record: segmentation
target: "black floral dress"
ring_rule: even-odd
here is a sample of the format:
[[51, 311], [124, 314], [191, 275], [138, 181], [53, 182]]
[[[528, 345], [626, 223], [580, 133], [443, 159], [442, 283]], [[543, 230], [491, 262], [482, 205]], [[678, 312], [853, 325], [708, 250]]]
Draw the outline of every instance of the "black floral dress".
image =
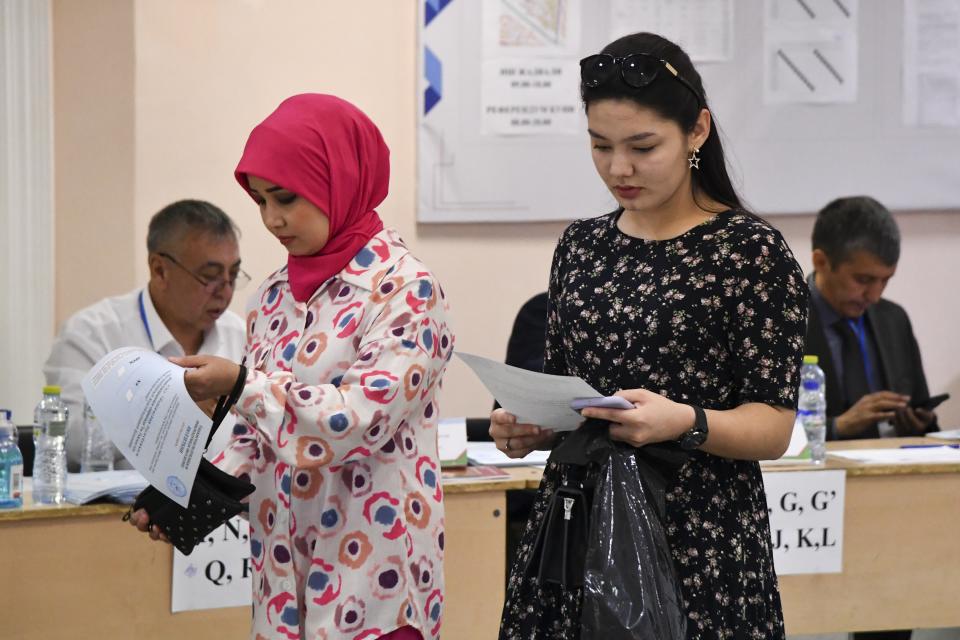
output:
[[[750, 401], [794, 408], [803, 349], [808, 292], [800, 268], [779, 232], [751, 214], [727, 210], [674, 239], [650, 242], [628, 236], [617, 229], [618, 212], [576, 222], [566, 229], [555, 252], [551, 275], [545, 370], [550, 373], [578, 375], [607, 395], [623, 388], [646, 388], [677, 401], [725, 411]], [[768, 640], [784, 637], [781, 605], [772, 556], [766, 501], [758, 463], [728, 459], [697, 451], [681, 469], [667, 493], [666, 528], [687, 617], [687, 639], [749, 638]], [[535, 506], [511, 571], [500, 632], [501, 640], [571, 640], [580, 638], [580, 591], [565, 591], [526, 575], [524, 569], [544, 511], [558, 480], [558, 465], [550, 463], [546, 469]]]

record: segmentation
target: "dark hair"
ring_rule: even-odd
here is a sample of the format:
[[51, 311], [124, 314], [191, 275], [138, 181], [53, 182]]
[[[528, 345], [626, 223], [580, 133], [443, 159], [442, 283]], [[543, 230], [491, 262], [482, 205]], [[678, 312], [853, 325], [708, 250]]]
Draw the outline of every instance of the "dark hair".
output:
[[[619, 58], [634, 53], [647, 53], [669, 62], [700, 96], [702, 104], [688, 88], [671, 76], [667, 69], [662, 69], [653, 83], [641, 88], [634, 88], [623, 82], [618, 73], [610, 80], [596, 87], [587, 87], [581, 82], [581, 95], [586, 111], [594, 101], [607, 99], [632, 101], [641, 106], [652, 109], [662, 117], [676, 122], [686, 134], [693, 130], [701, 108], [709, 108], [701, 77], [688, 56], [678, 45], [656, 34], [643, 32], [625, 36], [607, 45], [601, 52]], [[694, 198], [699, 190], [711, 198], [731, 208], [742, 209], [743, 205], [728, 174], [716, 118], [711, 110], [712, 124], [708, 137], [700, 149], [702, 155], [699, 168], [691, 173]]]
[[188, 231], [207, 233], [218, 238], [230, 236], [235, 240], [239, 235], [239, 230], [226, 213], [216, 206], [208, 202], [200, 200], [185, 199], [167, 205], [153, 216], [149, 224], [147, 239], [147, 251], [152, 253], [170, 249], [172, 245], [180, 241], [182, 234]]
[[824, 251], [833, 268], [845, 261], [856, 251], [867, 251], [888, 266], [894, 266], [898, 262], [900, 253], [900, 234], [896, 223], [889, 210], [876, 200], [867, 196], [836, 198], [819, 211], [812, 233], [812, 248]]

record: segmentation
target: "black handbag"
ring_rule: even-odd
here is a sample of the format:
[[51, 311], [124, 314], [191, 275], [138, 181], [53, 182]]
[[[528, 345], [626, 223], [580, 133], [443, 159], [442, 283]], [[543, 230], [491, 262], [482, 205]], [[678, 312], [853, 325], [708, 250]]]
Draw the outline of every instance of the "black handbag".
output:
[[[122, 518], [126, 522], [136, 510], [144, 509], [149, 516], [149, 526], [157, 526], [177, 549], [188, 556], [198, 544], [217, 527], [247, 508], [240, 501], [256, 489], [253, 484], [222, 471], [206, 459], [202, 457], [186, 508], [173, 501], [153, 486], [149, 486], [138, 495], [131, 509]], [[211, 439], [222, 421], [239, 396], [246, 377], [246, 369], [241, 365], [240, 374], [230, 394], [220, 398], [213, 416], [213, 423], [205, 448], [209, 446]]]
[[598, 466], [591, 458], [592, 447], [586, 445], [597, 439], [597, 434], [606, 434], [606, 423], [588, 419], [578, 430], [562, 436], [551, 452], [549, 461], [559, 468], [558, 485], [550, 498], [524, 569], [525, 575], [537, 578], [540, 583], [552, 582], [566, 589], [577, 589], [583, 587], [585, 560], [588, 548], [594, 481]]
[[592, 491], [586, 490], [580, 486], [560, 486], [554, 492], [537, 535], [527, 566], [528, 574], [536, 575], [540, 582], [554, 582], [566, 588], [578, 588], [583, 586], [584, 568], [588, 544], [590, 504]]

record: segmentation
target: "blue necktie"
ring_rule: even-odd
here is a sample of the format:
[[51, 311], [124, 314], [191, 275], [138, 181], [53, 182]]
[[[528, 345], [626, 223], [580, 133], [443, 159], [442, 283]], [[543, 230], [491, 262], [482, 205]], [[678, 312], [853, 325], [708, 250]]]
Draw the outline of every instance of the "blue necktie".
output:
[[843, 377], [842, 381], [847, 409], [863, 397], [871, 392], [865, 364], [865, 359], [862, 349], [862, 343], [854, 329], [846, 319], [840, 319], [834, 325], [842, 337], [842, 355]]

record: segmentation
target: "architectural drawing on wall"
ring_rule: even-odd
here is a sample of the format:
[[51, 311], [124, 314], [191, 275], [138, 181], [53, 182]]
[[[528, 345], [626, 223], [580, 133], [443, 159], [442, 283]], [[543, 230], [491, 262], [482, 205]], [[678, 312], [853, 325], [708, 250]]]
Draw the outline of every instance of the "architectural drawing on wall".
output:
[[508, 56], [549, 55], [576, 56], [580, 46], [580, 0], [483, 0], [484, 53], [486, 57], [499, 55]]
[[904, 44], [903, 67], [903, 121], [905, 125], [915, 127], [960, 127], [960, 2], [953, 0], [904, 0], [903, 40]]
[[858, 0], [764, 0], [764, 103], [769, 104], [812, 103], [850, 103], [856, 101], [858, 77]]

